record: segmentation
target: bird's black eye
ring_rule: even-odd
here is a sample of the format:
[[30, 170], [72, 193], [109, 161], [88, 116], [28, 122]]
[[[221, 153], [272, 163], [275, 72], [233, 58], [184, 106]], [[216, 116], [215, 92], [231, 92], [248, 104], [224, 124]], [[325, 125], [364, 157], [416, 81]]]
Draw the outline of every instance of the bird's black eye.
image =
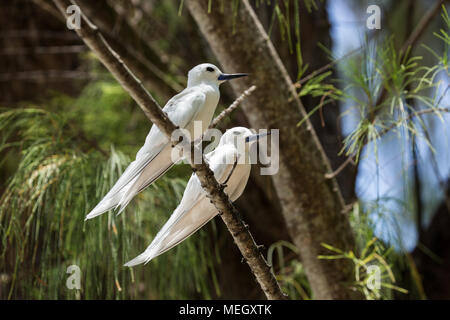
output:
[[214, 69], [212, 67], [208, 67], [205, 69], [209, 72], [214, 72]]

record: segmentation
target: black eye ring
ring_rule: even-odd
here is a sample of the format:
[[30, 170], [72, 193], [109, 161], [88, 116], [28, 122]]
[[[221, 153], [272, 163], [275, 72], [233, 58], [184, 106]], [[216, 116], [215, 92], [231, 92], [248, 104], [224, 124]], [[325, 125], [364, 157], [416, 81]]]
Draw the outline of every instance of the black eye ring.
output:
[[214, 72], [214, 69], [212, 67], [208, 67], [205, 69], [209, 72]]

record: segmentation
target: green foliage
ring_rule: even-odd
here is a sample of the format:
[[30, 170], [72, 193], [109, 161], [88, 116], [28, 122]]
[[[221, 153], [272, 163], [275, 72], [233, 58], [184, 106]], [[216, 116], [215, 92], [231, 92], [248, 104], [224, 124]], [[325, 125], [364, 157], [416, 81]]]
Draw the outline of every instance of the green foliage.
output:
[[[129, 130], [120, 127], [125, 123], [133, 122], [133, 115], [127, 109], [128, 100], [116, 84], [105, 82], [92, 83], [76, 101], [66, 97], [55, 98], [49, 105], [49, 109], [58, 107], [58, 112], [44, 110], [38, 107], [20, 108], [13, 110], [3, 110], [0, 114], [1, 147], [6, 157], [17, 156], [17, 169], [10, 179], [0, 200], [0, 270], [11, 276], [8, 286], [7, 298], [82, 299], [176, 298], [196, 297], [209, 298], [212, 290], [220, 293], [216, 283], [213, 264], [216, 259], [214, 247], [210, 238], [214, 234], [207, 228], [202, 230], [179, 246], [148, 264], [130, 269], [121, 266], [143, 251], [174, 209], [181, 198], [189, 172], [182, 166], [177, 166], [150, 188], [138, 195], [125, 213], [118, 217], [112, 212], [84, 223], [84, 217], [110, 188], [130, 161], [129, 157], [111, 147], [107, 148], [109, 134], [121, 147], [129, 143], [133, 149], [142, 141], [133, 141], [134, 136], [145, 137], [144, 131], [148, 131], [148, 124]], [[82, 273], [81, 290], [68, 290], [65, 285], [67, 277], [66, 268], [73, 264], [79, 265]], [[102, 130], [97, 130], [100, 122]]]
[[[310, 78], [304, 85], [296, 85], [299, 89], [299, 96], [310, 95], [314, 97], [322, 97], [320, 104], [313, 108], [304, 119], [299, 122], [298, 126], [302, 125], [310, 116], [322, 108], [325, 104], [343, 100], [351, 106], [340, 115], [343, 117], [351, 113], [359, 116], [359, 122], [349, 135], [345, 137], [340, 154], [354, 155], [357, 161], [364, 146], [371, 144], [376, 155], [378, 140], [386, 133], [390, 131], [399, 133], [403, 128], [411, 135], [417, 136], [424, 140], [433, 151], [432, 146], [427, 136], [427, 128], [422, 119], [423, 114], [432, 113], [442, 119], [441, 113], [443, 110], [440, 105], [442, 97], [438, 95], [441, 83], [435, 79], [441, 71], [448, 71], [447, 53], [443, 56], [434, 55], [439, 58], [439, 63], [430, 67], [421, 64], [423, 58], [419, 56], [410, 56], [410, 51], [400, 55], [394, 45], [393, 36], [381, 44], [378, 44], [375, 48], [367, 43], [360, 54], [354, 58], [341, 61], [339, 69], [343, 71], [343, 79], [333, 80], [343, 84], [343, 89], [339, 90], [332, 84], [324, 83], [325, 79], [331, 75], [331, 71], [327, 71]], [[426, 109], [421, 110], [413, 107], [410, 101], [420, 101]], [[418, 129], [413, 119], [417, 119], [425, 134]]]
[[[302, 299], [303, 300], [310, 300], [312, 296], [312, 293], [308, 282], [305, 275], [303, 267], [296, 257], [298, 257], [298, 249], [292, 244], [282, 240], [272, 244], [268, 249], [267, 258], [268, 263], [276, 270], [274, 271], [276, 278], [279, 282], [283, 292], [287, 294], [289, 299], [294, 300]], [[284, 252], [284, 248], [289, 250], [287, 256]]]
[[[393, 252], [392, 247], [387, 249], [383, 243], [373, 236], [374, 226], [372, 220], [368, 218], [367, 212], [362, 211], [360, 206], [357, 202], [353, 207], [352, 222], [353, 229], [358, 231], [357, 238], [358, 250], [345, 252], [328, 244], [322, 244], [322, 246], [334, 254], [318, 256], [321, 259], [345, 259], [351, 261], [353, 265], [355, 280], [349, 285], [363, 293], [366, 299], [391, 299], [394, 290], [406, 295], [409, 291], [393, 284], [397, 281], [396, 280], [392, 268], [397, 255]], [[379, 284], [376, 283], [377, 279], [379, 279]]]
[[[355, 281], [352, 286], [363, 293], [366, 299], [370, 300], [379, 299], [387, 299], [391, 298], [391, 290], [395, 290], [402, 293], [407, 294], [408, 291], [393, 284], [396, 281], [390, 265], [387, 263], [386, 258], [390, 250], [385, 250], [383, 246], [379, 243], [377, 243], [378, 238], [374, 238], [367, 243], [360, 256], [357, 256], [353, 251], [345, 252], [332, 246], [325, 244], [321, 244], [327, 249], [336, 254], [332, 255], [322, 255], [318, 258], [325, 259], [348, 259], [353, 263], [354, 269]], [[379, 273], [380, 285], [376, 285], [376, 274]], [[377, 267], [372, 269], [371, 267]]]
[[413, 108], [410, 103], [414, 98], [430, 108], [437, 109], [437, 100], [435, 95], [428, 96], [428, 91], [437, 90], [438, 85], [434, 80], [436, 75], [442, 70], [436, 66], [430, 67], [418, 65], [423, 58], [419, 56], [409, 57], [407, 53], [399, 56], [391, 38], [385, 44], [378, 49], [375, 55], [364, 54], [358, 63], [354, 60], [349, 61], [342, 70], [346, 70], [348, 84], [344, 90], [344, 96], [352, 105], [351, 110], [356, 110], [361, 120], [350, 135], [346, 137], [341, 153], [352, 154], [359, 158], [360, 152], [365, 145], [372, 142], [375, 153], [377, 149], [377, 140], [388, 130], [396, 131], [397, 128], [406, 128], [410, 134], [417, 135], [419, 134], [409, 116], [408, 111], [418, 115], [418, 111]]
[[[281, 39], [288, 46], [290, 54], [294, 54], [294, 46], [295, 48], [295, 53], [297, 64], [297, 80], [300, 80], [310, 66], [304, 62], [302, 54], [301, 43], [300, 16], [300, 12], [299, 1], [284, 0], [274, 1], [273, 4], [273, 11], [268, 32], [269, 37], [272, 33], [272, 30], [277, 20], [279, 26]], [[313, 9], [317, 11], [318, 7], [315, 0], [305, 0], [304, 2], [307, 10], [311, 13]], [[261, 2], [265, 2], [269, 7], [272, 3], [272, 1], [256, 1], [256, 5], [259, 6]], [[293, 40], [295, 35], [295, 41]]]
[[300, 89], [298, 93], [299, 97], [308, 96], [317, 97], [321, 97], [320, 103], [311, 110], [296, 126], [300, 126], [316, 112], [321, 109], [326, 105], [330, 103], [334, 103], [341, 98], [343, 94], [342, 91], [337, 88], [332, 84], [325, 82], [327, 78], [332, 75], [332, 71], [328, 71], [313, 77], [304, 84], [296, 84]]
[[[386, 245], [374, 236], [375, 222], [369, 215], [376, 210], [365, 204], [369, 209], [364, 211], [358, 201], [353, 207], [352, 214], [350, 215], [352, 228], [355, 232], [357, 246], [354, 250], [347, 252], [328, 244], [321, 244], [333, 254], [317, 256], [321, 259], [346, 259], [352, 262], [354, 271], [354, 281], [348, 284], [348, 286], [363, 293], [366, 299], [392, 299], [394, 292], [407, 295], [409, 291], [394, 284], [398, 281], [394, 275], [394, 268], [401, 265], [407, 264], [406, 269], [413, 269], [412, 260], [404, 259], [402, 255], [395, 252], [392, 247], [386, 248]], [[298, 249], [291, 243], [284, 241], [279, 241], [274, 243], [269, 247], [267, 257], [268, 263], [273, 267], [276, 277], [282, 288], [288, 295], [289, 299], [301, 299], [305, 300], [312, 299], [313, 295], [302, 266], [298, 259]], [[420, 277], [415, 276], [414, 280], [417, 287], [421, 287]], [[379, 276], [380, 282], [378, 287], [374, 281]], [[375, 269], [379, 274], [374, 273]]]

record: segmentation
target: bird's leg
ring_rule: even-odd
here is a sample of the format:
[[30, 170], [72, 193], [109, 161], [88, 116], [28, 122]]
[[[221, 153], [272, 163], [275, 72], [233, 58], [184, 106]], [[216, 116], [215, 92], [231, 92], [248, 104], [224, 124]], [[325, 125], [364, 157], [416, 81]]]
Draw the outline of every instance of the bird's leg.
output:
[[[178, 139], [178, 141], [170, 141], [171, 143], [171, 147], [174, 148], [180, 143], [183, 141], [183, 137], [181, 135]], [[179, 126], [175, 126], [175, 130], [179, 130], [180, 128]]]
[[221, 184], [223, 187], [224, 189], [227, 185], [227, 181], [228, 182], [237, 165], [237, 159], [238, 161], [237, 156], [234, 161], [232, 169], [229, 174], [225, 181], [222, 183]]

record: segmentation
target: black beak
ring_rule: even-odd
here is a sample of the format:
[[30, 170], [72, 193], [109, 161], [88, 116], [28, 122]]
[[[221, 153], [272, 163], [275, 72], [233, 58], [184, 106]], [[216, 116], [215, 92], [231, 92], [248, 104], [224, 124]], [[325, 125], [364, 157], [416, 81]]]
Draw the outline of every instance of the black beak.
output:
[[249, 75], [245, 73], [227, 74], [223, 74], [223, 73], [219, 75], [218, 80], [221, 81], [225, 81], [237, 78], [248, 76]]
[[256, 134], [252, 135], [245, 138], [245, 142], [247, 143], [252, 141], [256, 141], [260, 139], [261, 137], [265, 137], [266, 136], [271, 135], [271, 131], [266, 132], [268, 133]]

